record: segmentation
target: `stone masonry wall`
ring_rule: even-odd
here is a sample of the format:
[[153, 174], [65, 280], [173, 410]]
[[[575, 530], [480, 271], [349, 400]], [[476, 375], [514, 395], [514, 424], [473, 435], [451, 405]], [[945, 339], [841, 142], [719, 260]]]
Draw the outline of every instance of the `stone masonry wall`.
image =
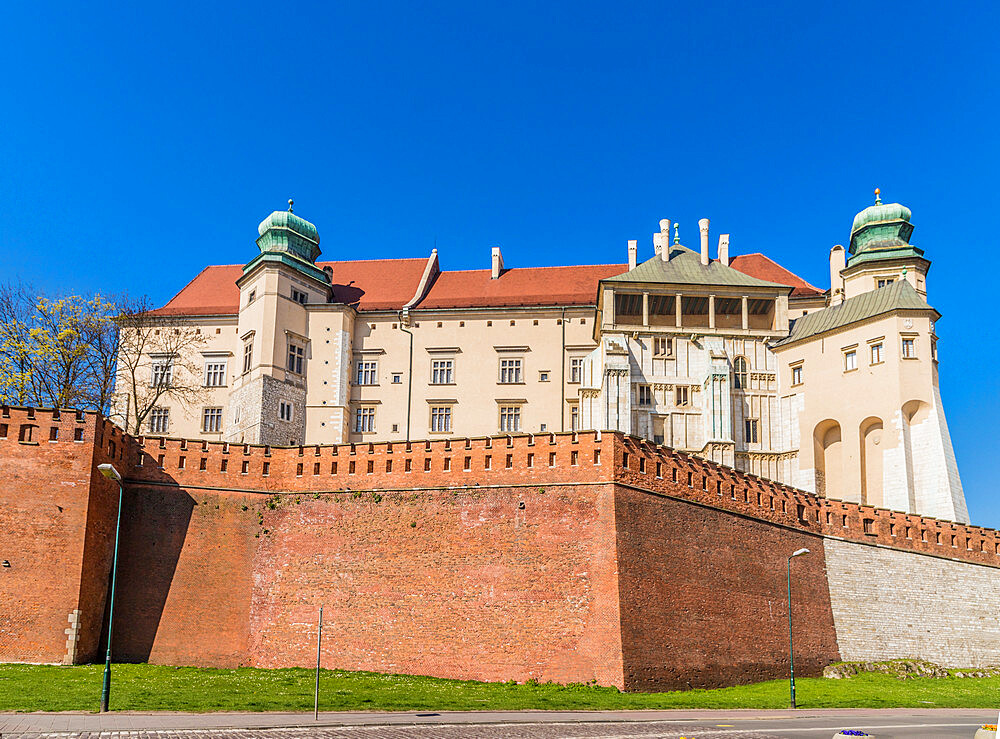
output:
[[997, 605], [1000, 601], [1000, 569], [996, 568], [846, 541], [827, 539], [825, 549], [831, 603], [843, 660], [879, 660], [909, 658], [925, 659], [948, 667], [976, 667], [1000, 665], [1000, 622], [997, 618]]

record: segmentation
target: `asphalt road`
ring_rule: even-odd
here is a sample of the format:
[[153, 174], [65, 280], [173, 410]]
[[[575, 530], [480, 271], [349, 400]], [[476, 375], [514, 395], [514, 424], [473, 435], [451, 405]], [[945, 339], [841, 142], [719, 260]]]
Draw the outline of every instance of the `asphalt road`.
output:
[[50, 737], [106, 737], [110, 739], [198, 739], [296, 739], [313, 736], [319, 739], [619, 739], [659, 737], [669, 739], [782, 739], [832, 737], [839, 729], [863, 729], [879, 739], [894, 737], [972, 738], [980, 725], [997, 721], [997, 711], [967, 710], [842, 710], [806, 711], [503, 712], [321, 714], [318, 722], [308, 714], [236, 714], [114, 713], [101, 715], [72, 713], [46, 714], [0, 714], [0, 734], [4, 739]]

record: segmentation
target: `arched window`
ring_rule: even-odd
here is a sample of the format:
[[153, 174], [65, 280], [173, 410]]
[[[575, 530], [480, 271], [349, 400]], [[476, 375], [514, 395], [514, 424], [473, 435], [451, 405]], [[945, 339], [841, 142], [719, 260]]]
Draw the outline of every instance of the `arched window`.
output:
[[747, 388], [748, 380], [748, 365], [747, 360], [743, 357], [737, 357], [734, 362], [734, 387], [738, 389], [743, 389]]

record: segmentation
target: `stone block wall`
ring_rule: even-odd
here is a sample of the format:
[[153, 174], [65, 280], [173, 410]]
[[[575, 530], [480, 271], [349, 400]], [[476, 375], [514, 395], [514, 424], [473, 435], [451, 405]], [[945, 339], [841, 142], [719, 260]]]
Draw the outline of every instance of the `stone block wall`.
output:
[[825, 548], [826, 566], [833, 612], [842, 660], [925, 659], [947, 667], [982, 667], [1000, 664], [1000, 621], [997, 617], [997, 605], [1000, 601], [1000, 569], [986, 566], [854, 542], [827, 539]]

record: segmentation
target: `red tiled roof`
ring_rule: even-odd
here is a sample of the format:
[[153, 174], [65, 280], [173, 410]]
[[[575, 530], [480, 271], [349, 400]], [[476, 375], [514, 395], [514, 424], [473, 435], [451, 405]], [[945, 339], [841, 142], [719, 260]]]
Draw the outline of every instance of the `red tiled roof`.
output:
[[[599, 281], [625, 272], [629, 268], [625, 264], [508, 268], [494, 281], [489, 270], [445, 271], [437, 275], [424, 299], [418, 303], [417, 308], [503, 307], [550, 305], [591, 305], [595, 303]], [[414, 296], [426, 265], [425, 258], [317, 262], [319, 268], [329, 266], [333, 269], [334, 301], [357, 306], [358, 311], [399, 310]], [[204, 269], [163, 307], [151, 312], [157, 315], [235, 315], [239, 308], [239, 293], [236, 282], [242, 273], [242, 265], [214, 265]], [[822, 292], [760, 253], [732, 257], [730, 266], [749, 276], [794, 287], [792, 296], [822, 296]]]
[[730, 259], [730, 267], [752, 277], [793, 287], [792, 297], [800, 297], [822, 295], [825, 291], [818, 289], [764, 255], [759, 253], [735, 256]]
[[491, 279], [491, 270], [447, 271], [438, 275], [425, 298], [418, 304], [417, 308], [500, 307], [522, 306], [595, 304], [599, 280], [625, 272], [629, 267], [624, 264], [596, 265], [518, 268], [504, 270], [498, 279]]
[[[424, 258], [318, 262], [320, 268], [329, 266], [333, 269], [334, 301], [355, 305], [360, 311], [369, 310], [400, 309], [414, 296], [426, 263]], [[236, 314], [239, 309], [239, 293], [236, 282], [242, 273], [242, 265], [216, 265], [207, 267], [162, 308], [151, 312], [155, 315], [217, 315]]]

